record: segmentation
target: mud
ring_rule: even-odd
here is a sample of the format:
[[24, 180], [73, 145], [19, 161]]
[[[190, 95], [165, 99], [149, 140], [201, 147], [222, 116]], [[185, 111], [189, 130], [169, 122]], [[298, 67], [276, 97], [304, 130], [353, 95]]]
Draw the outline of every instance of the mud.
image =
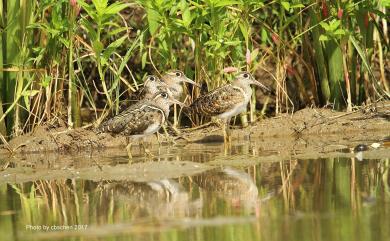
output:
[[[263, 149], [267, 149], [267, 145], [274, 148], [279, 144], [281, 149], [290, 142], [297, 143], [293, 140], [303, 140], [313, 146], [319, 145], [324, 147], [324, 141], [331, 144], [344, 146], [347, 141], [374, 139], [379, 140], [390, 135], [390, 101], [385, 101], [369, 107], [359, 109], [349, 113], [333, 111], [329, 109], [309, 108], [298, 111], [293, 114], [282, 114], [276, 117], [260, 120], [245, 128], [232, 127], [231, 134], [233, 140], [242, 141], [254, 139], [264, 145]], [[118, 147], [127, 146], [126, 136], [113, 136], [105, 133], [97, 134], [92, 130], [79, 128], [74, 130], [69, 130], [64, 127], [55, 127], [43, 126], [38, 128], [33, 132], [13, 139], [6, 145], [1, 146], [0, 154], [35, 153], [51, 152], [72, 153], [83, 151], [96, 151]], [[191, 145], [191, 143], [207, 143], [214, 142], [218, 143], [223, 141], [221, 129], [213, 125], [198, 129], [189, 128], [181, 129], [181, 136], [176, 139], [176, 143], [183, 145]], [[156, 146], [160, 142], [165, 142], [169, 140], [162, 134], [159, 141], [156, 136], [146, 138], [146, 142]]]

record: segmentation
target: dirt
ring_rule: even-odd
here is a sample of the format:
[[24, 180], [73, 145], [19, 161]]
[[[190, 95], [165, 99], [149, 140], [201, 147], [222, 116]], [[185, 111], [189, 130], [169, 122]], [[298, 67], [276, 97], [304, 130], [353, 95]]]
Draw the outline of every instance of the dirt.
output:
[[[265, 149], [267, 145], [275, 145], [275, 139], [279, 146], [283, 146], [281, 140], [287, 141], [290, 140], [302, 139], [313, 143], [326, 141], [328, 139], [338, 143], [342, 140], [366, 140], [367, 137], [374, 138], [383, 138], [390, 135], [390, 101], [385, 101], [365, 108], [361, 108], [352, 112], [340, 112], [322, 108], [308, 108], [298, 111], [293, 114], [282, 114], [274, 117], [261, 120], [245, 128], [241, 128], [233, 126], [231, 132], [232, 140], [244, 140], [255, 139], [264, 143]], [[6, 145], [1, 146], [0, 154], [35, 153], [53, 152], [66, 153], [73, 153], [83, 151], [93, 151], [126, 146], [127, 142], [126, 137], [122, 136], [113, 136], [109, 134], [96, 134], [93, 130], [80, 128], [79, 129], [69, 130], [64, 127], [56, 127], [42, 126], [37, 128], [34, 132], [14, 138]], [[183, 145], [188, 145], [192, 143], [200, 143], [223, 142], [222, 131], [218, 127], [211, 125], [207, 127], [198, 129], [185, 128], [181, 130], [181, 138], [176, 139], [176, 142]], [[154, 145], [158, 145], [158, 140], [156, 136], [147, 137], [145, 141]], [[167, 138], [163, 136], [160, 140], [167, 142]], [[370, 136], [366, 135], [370, 132]]]

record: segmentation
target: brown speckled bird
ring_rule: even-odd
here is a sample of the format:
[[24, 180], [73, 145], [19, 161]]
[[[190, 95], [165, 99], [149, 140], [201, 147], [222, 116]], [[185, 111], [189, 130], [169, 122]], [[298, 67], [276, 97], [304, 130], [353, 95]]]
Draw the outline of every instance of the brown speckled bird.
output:
[[[184, 91], [183, 83], [188, 83], [199, 87], [199, 85], [195, 82], [187, 77], [185, 75], [182, 71], [178, 70], [170, 70], [161, 76], [161, 80], [168, 85], [169, 90], [171, 91], [175, 99], [182, 101], [183, 101], [184, 97], [183, 95]], [[178, 132], [178, 131], [175, 127], [178, 123], [178, 112], [175, 104], [174, 109], [174, 121], [173, 126], [175, 131]]]
[[119, 111], [121, 112], [130, 106], [134, 104], [140, 100], [146, 99], [150, 99], [154, 97], [154, 95], [160, 91], [163, 91], [168, 92], [169, 90], [168, 85], [164, 82], [158, 77], [154, 75], [149, 75], [145, 77], [143, 87], [138, 89], [137, 91], [131, 94], [129, 98], [121, 102]]
[[234, 116], [245, 111], [252, 94], [251, 84], [257, 85], [267, 90], [269, 89], [253, 78], [251, 74], [247, 72], [240, 72], [235, 76], [235, 80], [230, 84], [225, 85], [197, 98], [190, 106], [187, 111], [207, 116], [214, 116], [220, 119], [224, 122], [223, 128], [224, 132], [224, 139], [226, 143], [228, 135], [228, 124], [230, 123], [230, 119]]
[[[173, 98], [172, 93], [163, 91], [155, 94], [153, 98], [142, 100], [110, 119], [102, 123], [98, 129], [98, 132], [103, 132], [115, 134], [121, 134], [131, 138], [132, 139], [142, 138], [148, 135], [156, 133], [167, 119], [169, 114], [169, 107], [173, 104], [183, 105], [184, 104]], [[130, 157], [131, 140], [129, 144], [126, 148]]]
[[168, 86], [165, 82], [161, 81], [157, 76], [153, 75], [149, 75], [145, 78], [144, 82], [144, 86], [134, 93], [134, 94], [133, 98], [137, 100], [148, 99], [149, 99], [153, 98], [156, 93], [162, 90], [166, 90], [165, 88], [169, 87]]
[[189, 83], [196, 86], [200, 86], [197, 83], [185, 76], [183, 72], [178, 70], [171, 70], [164, 74], [161, 78], [162, 81], [167, 84], [175, 99], [180, 100], [182, 99], [183, 93], [184, 92], [183, 83]]

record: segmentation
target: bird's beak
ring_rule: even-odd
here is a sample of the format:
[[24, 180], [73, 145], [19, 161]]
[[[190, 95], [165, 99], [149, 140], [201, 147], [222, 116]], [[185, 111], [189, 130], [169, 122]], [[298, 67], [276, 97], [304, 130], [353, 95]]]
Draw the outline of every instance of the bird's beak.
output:
[[254, 79], [252, 81], [253, 85], [254, 84], [266, 90], [266, 91], [270, 92], [270, 89], [263, 84], [258, 81]]
[[179, 101], [172, 97], [170, 97], [170, 101], [174, 104], [176, 104], [182, 107], [187, 107], [187, 105]]
[[188, 78], [189, 77], [184, 77], [183, 79], [183, 83], [184, 82], [194, 85], [198, 87], [202, 87], [194, 81]]

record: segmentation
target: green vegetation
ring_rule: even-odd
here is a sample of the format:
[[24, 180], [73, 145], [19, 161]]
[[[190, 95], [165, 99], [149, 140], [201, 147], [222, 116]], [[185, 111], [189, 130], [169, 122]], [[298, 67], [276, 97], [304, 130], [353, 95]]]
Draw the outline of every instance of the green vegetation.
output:
[[[351, 110], [355, 106], [380, 100], [389, 97], [390, 88], [387, 80], [389, 72], [389, 39], [387, 28], [389, 17], [385, 10], [390, 4], [389, 0], [338, 0], [332, 1], [316, 0], [273, 1], [259, 0], [140, 0], [136, 1], [80, 0], [46, 0], [38, 1], [17, 0], [13, 1], [0, 1], [0, 134], [10, 137], [30, 131], [39, 124], [59, 119], [65, 119], [69, 127], [76, 127], [99, 118], [103, 113], [119, 111], [119, 103], [142, 84], [142, 77], [148, 73], [160, 73], [170, 69], [180, 69], [210, 90], [224, 83], [229, 77], [223, 72], [229, 67], [248, 70], [261, 79], [260, 71], [266, 69], [270, 74], [266, 84], [275, 89], [275, 106], [272, 110], [278, 113], [312, 105], [321, 106], [330, 105], [337, 109]], [[250, 110], [251, 121], [257, 115], [254, 96]], [[190, 95], [193, 99], [201, 94], [196, 87]]]

